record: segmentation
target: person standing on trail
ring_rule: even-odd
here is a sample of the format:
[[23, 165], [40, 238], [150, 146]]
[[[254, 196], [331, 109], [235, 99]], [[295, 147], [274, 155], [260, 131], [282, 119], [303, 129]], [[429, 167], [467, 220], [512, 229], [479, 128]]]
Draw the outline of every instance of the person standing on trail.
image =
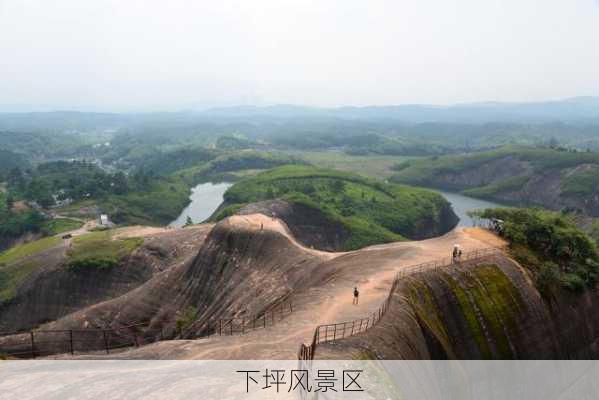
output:
[[263, 228], [263, 223], [261, 223], [260, 229], [262, 232]]
[[452, 258], [452, 262], [455, 263], [458, 261], [459, 250], [459, 246], [457, 244], [453, 246]]
[[276, 214], [274, 211], [270, 214], [272, 215], [272, 219], [275, 220], [276, 218]]
[[359, 292], [357, 288], [358, 287], [355, 287], [353, 293], [353, 305], [358, 305], [359, 297]]

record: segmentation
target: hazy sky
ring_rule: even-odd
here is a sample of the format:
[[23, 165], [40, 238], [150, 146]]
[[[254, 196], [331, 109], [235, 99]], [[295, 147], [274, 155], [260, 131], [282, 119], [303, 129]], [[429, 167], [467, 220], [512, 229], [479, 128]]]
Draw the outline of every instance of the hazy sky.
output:
[[238, 104], [266, 104], [285, 103], [320, 106], [425, 103], [443, 104], [486, 100], [525, 101], [599, 94], [599, 0], [263, 0], [194, 0], [0, 0], [0, 111], [64, 109], [118, 111], [176, 110]]

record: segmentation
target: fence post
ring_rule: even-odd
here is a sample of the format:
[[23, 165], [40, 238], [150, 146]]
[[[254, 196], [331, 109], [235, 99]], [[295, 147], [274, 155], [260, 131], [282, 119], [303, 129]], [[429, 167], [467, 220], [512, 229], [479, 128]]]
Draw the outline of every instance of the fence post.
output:
[[292, 304], [290, 300], [289, 305], [289, 311], [292, 312], [293, 312]]
[[35, 348], [34, 332], [30, 331], [31, 345], [31, 350], [32, 358], [36, 359]]
[[222, 319], [220, 319], [219, 322], [219, 335], [222, 335]]
[[231, 319], [230, 322], [230, 334], [232, 337], [233, 333], [233, 319]]
[[355, 319], [352, 323], [352, 327], [350, 336], [353, 336], [354, 333], [355, 321], [356, 323]]
[[344, 322], [343, 329], [343, 334], [342, 338], [346, 337], [345, 336], [346, 330], [346, 324], [348, 323]]
[[334, 324], [334, 334], [333, 341], [337, 340], [336, 339], [337, 324]]
[[244, 328], [245, 322], [245, 317], [242, 317], [242, 321], [241, 332], [242, 336], [245, 332], [245, 326]]
[[73, 330], [69, 330], [70, 336], [70, 349], [71, 355], [74, 355], [73, 337]]
[[106, 354], [109, 354], [109, 349], [107, 337], [106, 332], [106, 330], [103, 330], [103, 336], [105, 347]]

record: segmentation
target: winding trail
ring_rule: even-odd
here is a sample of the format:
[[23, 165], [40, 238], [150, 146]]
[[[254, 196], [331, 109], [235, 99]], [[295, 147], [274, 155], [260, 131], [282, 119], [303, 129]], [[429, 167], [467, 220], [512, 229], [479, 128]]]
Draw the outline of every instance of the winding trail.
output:
[[[110, 358], [137, 359], [296, 359], [300, 343], [310, 343], [315, 327], [320, 324], [348, 321], [365, 317], [379, 308], [388, 294], [395, 274], [403, 268], [441, 258], [449, 257], [454, 244], [459, 244], [465, 252], [504, 245], [503, 241], [491, 233], [477, 228], [458, 228], [440, 237], [421, 241], [399, 242], [368, 247], [357, 251], [332, 253], [307, 248], [298, 243], [283, 222], [260, 214], [230, 217], [227, 222], [233, 228], [275, 231], [287, 237], [293, 245], [321, 258], [326, 265], [335, 271], [332, 278], [315, 287], [296, 293], [291, 297], [295, 311], [267, 330], [259, 329], [237, 336], [214, 336], [197, 340], [176, 340], [159, 342], [114, 355]], [[353, 286], [360, 289], [360, 305], [352, 305]]]

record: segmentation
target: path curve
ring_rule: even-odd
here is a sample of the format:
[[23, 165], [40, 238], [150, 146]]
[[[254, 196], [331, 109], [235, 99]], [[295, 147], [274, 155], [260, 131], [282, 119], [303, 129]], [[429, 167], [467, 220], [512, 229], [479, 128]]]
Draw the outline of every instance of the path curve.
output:
[[[199, 340], [181, 340], [160, 342], [122, 353], [114, 358], [220, 359], [295, 359], [300, 343], [310, 343], [315, 327], [321, 324], [348, 321], [365, 317], [377, 310], [387, 296], [396, 273], [403, 268], [450, 256], [454, 244], [459, 244], [465, 252], [506, 245], [503, 240], [489, 232], [478, 228], [457, 228], [443, 236], [420, 241], [398, 242], [373, 246], [350, 252], [324, 252], [305, 247], [296, 240], [282, 221], [258, 214], [229, 217], [225, 222], [232, 228], [248, 230], [268, 230], [280, 233], [289, 239], [292, 244], [311, 254], [319, 256], [324, 260], [322, 268], [330, 268], [335, 272], [330, 280], [293, 295], [294, 312], [286, 316], [283, 320], [266, 330], [260, 329], [238, 336], [214, 336]], [[352, 294], [354, 285], [360, 289], [360, 305], [352, 305]]]

